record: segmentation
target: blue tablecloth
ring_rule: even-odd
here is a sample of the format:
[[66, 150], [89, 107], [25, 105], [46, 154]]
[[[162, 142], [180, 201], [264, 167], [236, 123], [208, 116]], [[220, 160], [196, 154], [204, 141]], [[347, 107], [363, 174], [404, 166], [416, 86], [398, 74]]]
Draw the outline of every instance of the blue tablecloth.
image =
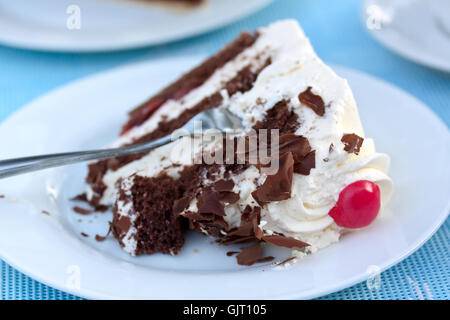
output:
[[[76, 79], [117, 66], [148, 59], [155, 59], [172, 55], [183, 55], [212, 53], [244, 29], [253, 29], [279, 19], [294, 18], [300, 22], [320, 57], [327, 62], [357, 69], [384, 79], [409, 92], [424, 102], [449, 126], [450, 120], [450, 75], [419, 66], [395, 55], [374, 41], [363, 28], [359, 18], [360, 1], [356, 0], [337, 1], [333, 0], [275, 0], [272, 4], [259, 12], [219, 30], [200, 36], [170, 44], [135, 50], [107, 53], [83, 54], [64, 54], [26, 51], [0, 46], [0, 122], [25, 104], [42, 94], [56, 87]], [[382, 273], [380, 290], [370, 290], [365, 282], [321, 298], [328, 299], [450, 299], [449, 238], [450, 219], [447, 220], [437, 233], [419, 250], [401, 263]], [[1, 261], [1, 299], [80, 299], [74, 296], [54, 289], [35, 281]]]

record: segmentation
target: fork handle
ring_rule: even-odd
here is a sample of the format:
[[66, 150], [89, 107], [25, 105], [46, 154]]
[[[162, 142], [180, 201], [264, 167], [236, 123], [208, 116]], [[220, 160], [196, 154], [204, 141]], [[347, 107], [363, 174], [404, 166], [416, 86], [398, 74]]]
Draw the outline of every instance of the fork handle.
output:
[[62, 153], [35, 156], [2, 160], [0, 162], [0, 179], [34, 171], [61, 166], [92, 160], [98, 160], [117, 157], [128, 154], [133, 154], [148, 151], [171, 142], [171, 137], [169, 135], [162, 138], [146, 143], [117, 148], [85, 151]]

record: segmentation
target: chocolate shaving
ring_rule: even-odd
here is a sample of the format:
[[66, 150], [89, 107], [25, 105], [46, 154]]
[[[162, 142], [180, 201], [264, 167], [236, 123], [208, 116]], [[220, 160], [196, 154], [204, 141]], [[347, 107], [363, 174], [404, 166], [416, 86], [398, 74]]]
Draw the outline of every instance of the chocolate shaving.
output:
[[214, 192], [210, 190], [204, 190], [200, 195], [198, 199], [198, 213], [209, 213], [214, 214], [220, 216], [225, 216], [224, 206], [223, 205], [219, 200], [217, 193]]
[[188, 206], [191, 201], [192, 200], [190, 196], [186, 196], [184, 197], [183, 197], [174, 201], [173, 208], [173, 213], [176, 214], [183, 212]]
[[315, 168], [315, 151], [311, 151], [311, 147], [308, 140], [305, 137], [292, 134], [287, 134], [280, 137], [279, 144], [280, 144], [280, 148], [279, 152], [281, 155], [287, 152], [292, 152], [294, 161], [294, 172], [300, 174], [305, 175], [309, 175], [312, 168]]
[[88, 237], [88, 234], [87, 234], [83, 232], [79, 233], [84, 237]]
[[229, 251], [225, 254], [228, 256], [233, 256], [235, 254], [240, 253], [237, 251]]
[[253, 231], [254, 236], [258, 239], [260, 240], [263, 234], [262, 229], [259, 228], [260, 219], [261, 215], [261, 208], [259, 207], [253, 207], [253, 208], [247, 205], [242, 214], [241, 219], [243, 221], [247, 221], [252, 223]]
[[315, 150], [307, 154], [304, 158], [294, 165], [294, 172], [297, 173], [304, 175], [309, 175], [312, 168], [315, 168]]
[[341, 140], [343, 142], [344, 146], [344, 150], [348, 152], [349, 153], [354, 153], [358, 156], [361, 147], [364, 140], [365, 139], [353, 133], [351, 134], [344, 134]]
[[224, 191], [218, 193], [218, 198], [222, 203], [233, 204], [239, 201], [240, 197], [238, 194], [231, 192]]
[[235, 229], [227, 233], [227, 236], [252, 236], [254, 233], [253, 221], [249, 221], [247, 222]]
[[131, 224], [131, 222], [130, 218], [126, 216], [120, 215], [114, 222], [113, 226], [114, 230], [114, 233], [120, 235], [126, 234], [130, 228]]
[[[105, 212], [108, 208], [108, 206], [102, 205], [99, 204], [88, 200], [87, 197], [86, 193], [82, 193], [68, 200], [75, 201], [79, 201], [88, 203], [91, 207], [93, 207], [95, 211], [100, 212]], [[103, 193], [103, 190], [100, 192]], [[95, 187], [92, 188], [95, 189]]]
[[248, 205], [244, 208], [244, 209], [241, 216], [241, 220], [244, 221], [250, 221], [255, 214], [260, 214], [260, 207], [252, 207]]
[[0, 198], [5, 198], [5, 195], [2, 194], [1, 193]]
[[213, 184], [214, 191], [215, 190], [219, 192], [223, 192], [232, 191], [232, 188], [233, 190], [235, 184], [234, 183], [232, 180], [226, 180], [222, 179], [217, 181]]
[[310, 245], [306, 243], [296, 239], [290, 237], [286, 237], [281, 235], [270, 235], [268, 236], [263, 236], [262, 239], [266, 242], [273, 244], [277, 246], [289, 248], [294, 248], [294, 247], [298, 248], [302, 248]]
[[324, 102], [320, 96], [315, 94], [311, 92], [312, 87], [310, 85], [306, 90], [299, 94], [298, 98], [301, 103], [311, 108], [317, 115], [322, 116], [324, 115], [325, 111], [325, 106]]
[[257, 260], [256, 262], [261, 263], [273, 261], [275, 258], [272, 256], [268, 256]]
[[279, 201], [289, 199], [291, 191], [292, 183], [294, 160], [291, 152], [283, 154], [280, 158], [278, 171], [273, 175], [269, 175], [261, 186], [258, 187], [252, 194], [253, 198], [261, 205], [268, 203], [272, 201]]
[[292, 256], [293, 257], [290, 257], [276, 264], [278, 266], [285, 264], [290, 261], [294, 260], [296, 258]]
[[214, 221], [214, 214], [202, 214], [189, 211], [185, 213], [184, 214], [183, 216], [191, 220], [202, 221]]
[[220, 241], [223, 244], [240, 243], [245, 242], [257, 240], [257, 236], [261, 231], [258, 226], [260, 221], [260, 217], [261, 207], [255, 207], [253, 208], [247, 205], [241, 215], [241, 225], [238, 227], [233, 229], [228, 232], [225, 238]]
[[88, 214], [92, 213], [92, 210], [90, 210], [86, 209], [85, 209], [77, 206], [73, 207], [73, 211], [77, 212], [76, 213], [84, 215], [88, 215]]
[[41, 213], [45, 215], [50, 216], [50, 213], [48, 211], [44, 210], [42, 210]]
[[298, 119], [298, 115], [293, 111], [289, 109], [287, 100], [281, 100], [268, 110], [265, 119], [262, 121], [258, 121], [253, 127], [254, 130], [258, 132], [258, 130], [263, 129], [267, 129], [269, 133], [272, 129], [278, 129], [280, 136], [289, 133], [293, 133], [297, 130], [300, 125]]
[[243, 248], [241, 252], [236, 256], [237, 262], [238, 264], [243, 265], [250, 266], [252, 265], [260, 259], [262, 254], [262, 248], [259, 242], [256, 242], [250, 246]]
[[295, 163], [302, 160], [311, 150], [309, 142], [307, 138], [293, 134], [286, 134], [279, 137], [279, 153], [280, 155], [288, 152], [292, 152], [294, 159]]
[[105, 240], [106, 240], [106, 239], [109, 235], [111, 233], [112, 229], [113, 228], [111, 222], [109, 225], [109, 228], [106, 234], [107, 235], [101, 236], [97, 234], [95, 236], [95, 240], [99, 242], [101, 242]]
[[263, 234], [264, 234], [263, 230], [257, 226], [256, 227], [254, 226], [255, 233], [255, 237], [259, 240], [261, 240], [263, 238]]
[[228, 245], [233, 244], [250, 242], [255, 240], [255, 238], [254, 236], [242, 237], [238, 236], [236, 237], [231, 237], [224, 240], [219, 240], [220, 243], [224, 245]]
[[88, 201], [86, 193], [81, 193], [83, 194], [80, 194], [70, 199], [72, 201], [79, 201], [88, 202]]

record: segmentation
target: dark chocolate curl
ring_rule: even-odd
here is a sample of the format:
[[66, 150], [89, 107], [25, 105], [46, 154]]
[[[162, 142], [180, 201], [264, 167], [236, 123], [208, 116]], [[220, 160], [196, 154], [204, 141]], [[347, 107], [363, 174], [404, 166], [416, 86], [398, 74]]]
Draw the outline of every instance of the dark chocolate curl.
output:
[[353, 133], [351, 134], [344, 134], [341, 140], [343, 142], [344, 146], [344, 150], [348, 152], [349, 153], [353, 153], [357, 155], [358, 155], [361, 147], [364, 140], [365, 139]]
[[315, 95], [315, 94], [311, 92], [312, 87], [309, 86], [304, 92], [300, 93], [298, 97], [300, 102], [305, 105], [311, 108], [317, 115], [322, 116], [324, 115], [325, 111], [325, 105], [323, 100], [319, 95]]

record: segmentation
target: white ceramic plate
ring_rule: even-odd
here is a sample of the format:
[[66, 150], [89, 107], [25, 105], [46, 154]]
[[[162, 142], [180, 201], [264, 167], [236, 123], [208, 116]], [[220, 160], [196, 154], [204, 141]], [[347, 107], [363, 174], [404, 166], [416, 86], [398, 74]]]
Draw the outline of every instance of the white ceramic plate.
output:
[[361, 15], [363, 24], [367, 27], [371, 35], [383, 45], [389, 49], [407, 59], [426, 66], [446, 72], [450, 72], [450, 1], [446, 0], [435, 0], [431, 1], [419, 0], [366, 0], [362, 8]]
[[81, 52], [90, 51], [101, 51], [133, 48], [173, 41], [206, 32], [218, 28], [252, 13], [268, 4], [272, 0], [253, 0], [249, 1], [233, 0], [205, 0], [202, 5], [192, 8], [183, 8], [165, 5], [152, 3], [148, 1], [124, 0], [79, 0], [75, 2], [71, 0], [45, 0], [33, 1], [32, 6], [28, 0], [0, 0], [0, 43], [16, 47], [40, 50]]
[[[383, 216], [366, 229], [346, 235], [342, 241], [306, 258], [289, 269], [277, 270], [270, 263], [248, 267], [238, 266], [234, 257], [227, 257], [225, 253], [233, 248], [217, 245], [208, 238], [199, 234], [189, 233], [181, 254], [175, 257], [159, 254], [134, 258], [127, 255], [112, 237], [100, 243], [93, 239], [94, 235], [106, 233], [110, 213], [81, 216], [72, 211], [73, 203], [67, 199], [83, 191], [86, 166], [81, 164], [0, 180], [0, 194], [7, 196], [0, 200], [0, 254], [3, 259], [24, 273], [50, 286], [87, 298], [158, 298], [162, 299], [205, 298], [263, 299], [268, 298], [312, 298], [345, 288], [366, 279], [369, 271], [386, 269], [402, 260], [423, 244], [443, 222], [449, 213], [450, 177], [450, 135], [448, 129], [428, 108], [411, 96], [388, 84], [352, 70], [337, 68], [338, 73], [349, 79], [359, 105], [361, 117], [368, 135], [374, 138], [380, 151], [389, 153], [392, 158], [392, 177], [395, 183], [395, 193]], [[139, 64], [111, 71], [76, 82], [45, 95], [20, 110], [0, 125], [0, 158], [100, 147], [114, 139], [129, 110], [200, 59], [178, 58]], [[273, 247], [270, 253], [280, 260], [287, 256], [287, 251]], [[89, 238], [81, 237], [80, 232], [89, 233]], [[48, 211], [50, 216], [43, 214], [42, 210]], [[156, 73], [159, 77], [148, 77]]]

